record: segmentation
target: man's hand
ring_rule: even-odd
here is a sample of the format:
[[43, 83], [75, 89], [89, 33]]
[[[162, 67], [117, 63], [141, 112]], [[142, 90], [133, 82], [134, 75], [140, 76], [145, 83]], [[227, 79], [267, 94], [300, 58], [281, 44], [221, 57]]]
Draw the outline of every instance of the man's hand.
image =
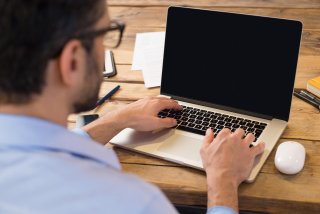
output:
[[157, 116], [160, 111], [164, 109], [173, 109], [182, 110], [182, 108], [177, 101], [170, 99], [162, 97], [150, 97], [135, 102], [125, 106], [117, 110], [108, 113], [102, 117], [83, 127], [84, 130], [95, 140], [100, 143], [104, 144], [108, 142], [117, 134], [125, 128], [132, 128], [138, 131], [151, 131], [160, 129], [173, 127], [177, 124], [176, 120], [172, 118], [160, 118]]
[[264, 148], [264, 143], [260, 143], [254, 147], [248, 148], [255, 138], [250, 132], [243, 140], [244, 132], [242, 129], [238, 129], [233, 133], [228, 129], [223, 129], [215, 139], [211, 129], [208, 129], [200, 152], [204, 168], [207, 174], [208, 192], [208, 207], [219, 205], [227, 206], [232, 208], [237, 211], [238, 207], [237, 191], [238, 187], [249, 175], [252, 169], [254, 163], [255, 157], [263, 152]]
[[164, 128], [169, 128], [177, 125], [176, 119], [172, 118], [160, 118], [157, 116], [160, 111], [164, 109], [173, 109], [182, 110], [182, 108], [177, 101], [170, 99], [162, 97], [149, 97], [130, 104], [126, 106], [118, 112], [120, 113], [122, 118], [124, 118], [126, 128], [132, 128], [139, 131], [151, 131]]

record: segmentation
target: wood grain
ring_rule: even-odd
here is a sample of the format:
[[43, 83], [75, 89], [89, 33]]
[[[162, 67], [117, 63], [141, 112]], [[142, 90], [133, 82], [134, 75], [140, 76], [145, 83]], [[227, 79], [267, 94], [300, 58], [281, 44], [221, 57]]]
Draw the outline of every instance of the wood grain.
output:
[[[274, 8], [236, 8], [222, 7], [220, 8], [210, 7], [206, 9], [248, 14], [263, 16], [278, 17], [278, 18], [293, 19], [302, 21], [304, 25], [304, 29], [320, 29], [320, 25], [319, 21], [320, 15], [320, 9], [315, 8], [301, 9], [292, 9], [288, 8], [284, 9]], [[109, 9], [111, 17], [115, 19], [119, 19], [124, 21], [128, 26], [139, 27], [165, 27], [166, 23], [167, 7], [149, 7], [146, 10], [145, 7], [110, 7]]]
[[109, 0], [107, 1], [110, 6], [163, 6], [180, 5], [196, 7], [238, 7], [236, 8], [243, 7], [248, 7], [271, 8], [320, 8], [320, 2], [317, 0], [275, 0], [268, 1], [264, 0], [214, 0], [210, 1], [206, 0], [169, 0], [171, 1], [165, 0]]

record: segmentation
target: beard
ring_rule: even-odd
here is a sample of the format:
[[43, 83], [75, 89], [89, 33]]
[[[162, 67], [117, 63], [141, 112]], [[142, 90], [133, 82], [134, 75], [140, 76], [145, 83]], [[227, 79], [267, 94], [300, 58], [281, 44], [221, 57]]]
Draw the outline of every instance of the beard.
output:
[[85, 78], [83, 82], [84, 82], [83, 89], [79, 92], [80, 96], [79, 100], [74, 103], [73, 105], [74, 113], [78, 113], [91, 110], [94, 108], [97, 102], [100, 89], [100, 87], [102, 80], [102, 72], [98, 66], [98, 62], [94, 59], [93, 54], [88, 54], [87, 61], [87, 66]]

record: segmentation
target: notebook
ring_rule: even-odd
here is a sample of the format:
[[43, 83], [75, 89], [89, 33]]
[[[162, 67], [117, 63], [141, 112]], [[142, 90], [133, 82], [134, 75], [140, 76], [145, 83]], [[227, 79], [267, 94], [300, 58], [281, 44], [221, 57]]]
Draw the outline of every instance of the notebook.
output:
[[179, 123], [177, 127], [156, 132], [140, 132], [130, 129], [125, 129], [110, 141], [113, 145], [202, 170], [203, 166], [199, 152], [206, 129], [210, 127], [217, 134], [222, 128], [227, 127], [233, 131], [239, 127], [245, 129], [246, 133], [252, 132], [256, 138], [252, 146], [256, 146], [257, 142], [264, 141], [266, 145], [264, 153], [256, 159], [255, 163], [247, 182], [253, 182], [288, 124], [301, 37], [302, 25], [299, 21], [260, 16], [173, 6], [168, 8], [165, 44], [160, 95], [177, 100], [183, 107], [183, 111], [176, 111], [168, 109], [159, 112], [159, 117], [175, 117]]

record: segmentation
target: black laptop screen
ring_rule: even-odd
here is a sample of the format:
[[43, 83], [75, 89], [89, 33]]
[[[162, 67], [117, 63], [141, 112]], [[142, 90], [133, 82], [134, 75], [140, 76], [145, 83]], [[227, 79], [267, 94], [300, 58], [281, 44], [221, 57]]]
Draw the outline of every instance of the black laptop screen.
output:
[[202, 102], [225, 107], [243, 112], [250, 112], [281, 119], [288, 120], [290, 109], [295, 76], [302, 28], [302, 24], [296, 21], [229, 13], [176, 7], [170, 7], [168, 11], [161, 89], [161, 93], [177, 98], [186, 98], [196, 102]]

